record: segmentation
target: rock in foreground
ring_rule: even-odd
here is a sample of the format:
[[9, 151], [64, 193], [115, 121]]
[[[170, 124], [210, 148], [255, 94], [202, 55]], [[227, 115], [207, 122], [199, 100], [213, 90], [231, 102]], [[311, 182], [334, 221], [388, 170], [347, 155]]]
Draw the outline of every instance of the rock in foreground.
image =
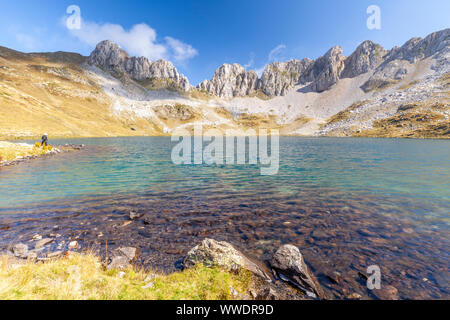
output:
[[229, 271], [247, 270], [259, 277], [270, 282], [271, 278], [269, 270], [263, 266], [253, 261], [247, 257], [241, 252], [236, 249], [230, 244], [226, 242], [222, 242], [211, 239], [204, 239], [201, 244], [191, 249], [183, 261], [183, 268], [189, 268], [194, 266], [198, 263], [202, 263], [206, 266], [211, 267], [217, 266]]
[[312, 297], [324, 298], [323, 290], [315, 277], [310, 271], [303, 259], [302, 255], [297, 247], [292, 245], [282, 245], [276, 252], [271, 261], [271, 265], [276, 271], [282, 280], [292, 283], [308, 295]]

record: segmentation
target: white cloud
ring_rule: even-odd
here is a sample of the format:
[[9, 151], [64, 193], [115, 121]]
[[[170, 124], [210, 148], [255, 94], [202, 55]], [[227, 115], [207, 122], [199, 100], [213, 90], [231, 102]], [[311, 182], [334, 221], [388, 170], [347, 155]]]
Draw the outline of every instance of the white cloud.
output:
[[184, 43], [179, 40], [175, 39], [171, 37], [166, 37], [165, 39], [168, 45], [172, 50], [173, 52], [173, 56], [176, 61], [182, 62], [189, 59], [194, 57], [194, 56], [198, 55], [198, 51], [190, 45]]
[[156, 30], [144, 23], [133, 25], [130, 30], [125, 30], [121, 25], [108, 23], [100, 24], [83, 20], [80, 29], [69, 30], [69, 32], [80, 40], [92, 47], [104, 40], [109, 40], [118, 44], [132, 56], [144, 56], [153, 61], [160, 59], [175, 60], [178, 62], [182, 62], [191, 58], [198, 54], [197, 50], [190, 45], [176, 39], [170, 37], [166, 37], [164, 42], [158, 42]]

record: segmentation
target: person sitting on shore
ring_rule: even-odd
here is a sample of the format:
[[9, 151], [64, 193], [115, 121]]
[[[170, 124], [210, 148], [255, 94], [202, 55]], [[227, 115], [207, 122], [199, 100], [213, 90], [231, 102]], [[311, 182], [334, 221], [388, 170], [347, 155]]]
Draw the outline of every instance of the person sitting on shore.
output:
[[42, 136], [42, 139], [41, 146], [48, 146], [48, 137], [47, 133], [43, 133], [45, 134]]

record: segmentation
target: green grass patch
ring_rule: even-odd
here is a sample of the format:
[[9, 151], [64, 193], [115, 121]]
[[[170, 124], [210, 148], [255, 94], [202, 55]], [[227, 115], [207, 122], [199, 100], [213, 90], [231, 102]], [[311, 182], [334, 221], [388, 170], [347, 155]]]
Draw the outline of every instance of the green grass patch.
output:
[[[236, 274], [227, 272], [217, 268], [208, 268], [200, 264], [193, 268], [167, 275], [158, 275], [131, 267], [123, 272], [116, 270], [105, 270], [99, 257], [91, 254], [72, 254], [68, 257], [42, 263], [29, 262], [15, 265], [8, 256], [0, 257], [0, 300], [16, 299], [25, 300], [143, 300], [204, 300], [231, 299], [235, 298], [230, 291], [230, 286], [242, 293], [247, 292], [252, 282], [252, 277], [249, 273], [243, 272]], [[153, 275], [154, 279], [148, 280], [148, 275]]]

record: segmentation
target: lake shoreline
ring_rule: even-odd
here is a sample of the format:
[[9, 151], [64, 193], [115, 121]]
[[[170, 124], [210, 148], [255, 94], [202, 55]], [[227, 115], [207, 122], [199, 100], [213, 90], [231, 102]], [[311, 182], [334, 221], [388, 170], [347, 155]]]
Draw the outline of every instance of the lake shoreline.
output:
[[[108, 215], [84, 212], [73, 213], [71, 209], [65, 214], [56, 213], [49, 215], [27, 215], [27, 217], [9, 216], [0, 217], [0, 230], [3, 235], [0, 239], [0, 252], [7, 254], [15, 244], [23, 243], [32, 248], [37, 246], [32, 257], [41, 261], [47, 261], [51, 258], [62, 255], [66, 252], [93, 253], [104, 261], [115, 254], [121, 248], [136, 248], [140, 255], [133, 260], [133, 265], [144, 270], [153, 270], [161, 274], [169, 275], [181, 271], [183, 259], [192, 248], [209, 237], [228, 242], [260, 263], [270, 268], [269, 261], [279, 245], [291, 242], [301, 250], [307, 264], [311, 267], [321, 286], [325, 289], [328, 299], [380, 299], [364, 286], [367, 279], [366, 266], [371, 264], [372, 256], [380, 254], [380, 250], [399, 254], [398, 241], [394, 240], [392, 245], [382, 236], [376, 234], [372, 228], [357, 228], [356, 234], [369, 236], [372, 248], [359, 241], [355, 242], [357, 251], [350, 255], [338, 241], [337, 231], [318, 228], [312, 230], [312, 238], [282, 242], [275, 241], [265, 252], [263, 256], [256, 256], [254, 246], [241, 241], [238, 234], [225, 236], [212, 230], [203, 233], [193, 232], [191, 237], [184, 239], [175, 235], [180, 232], [164, 235], [167, 226], [171, 229], [171, 222], [160, 221], [163, 217], [132, 211], [126, 212], [114, 210]], [[396, 292], [393, 297], [410, 299], [419, 297], [426, 298], [415, 289], [410, 293], [401, 282], [407, 279], [393, 277], [398, 271], [398, 261], [390, 266], [382, 264], [385, 286]], [[323, 251], [328, 245], [341, 252], [336, 258], [343, 259], [354, 257], [362, 266], [351, 266], [354, 262], [344, 268], [332, 265], [322, 268], [328, 263]], [[290, 299], [307, 299], [303, 292], [278, 279], [278, 296]], [[423, 271], [413, 272], [407, 270], [407, 277], [417, 278]], [[415, 231], [403, 225], [403, 234], [412, 236]], [[411, 282], [419, 281], [428, 286], [433, 283], [418, 279]], [[353, 230], [346, 229], [346, 234], [354, 234]], [[101, 202], [93, 206], [104, 206]], [[405, 260], [402, 264], [412, 263]], [[195, 224], [195, 218], [189, 219]], [[325, 241], [319, 241], [323, 236]], [[44, 240], [44, 245], [38, 244]], [[443, 292], [441, 298], [446, 298]], [[387, 225], [392, 223], [386, 220]], [[331, 246], [335, 241], [337, 245]]]
[[46, 153], [38, 155], [27, 155], [8, 161], [9, 160], [0, 162], [0, 168], [5, 167], [7, 167], [17, 165], [24, 162], [29, 162], [29, 161], [45, 157], [52, 157], [62, 153], [77, 151], [83, 150], [82, 149], [86, 146], [82, 145], [72, 145], [66, 144], [68, 145], [54, 146], [52, 150]]
[[[431, 137], [427, 136], [421, 137], [411, 136], [413, 137], [384, 136], [362, 135], [345, 136], [335, 135], [312, 135], [284, 134], [280, 134], [279, 137], [286, 137], [309, 138], [327, 138], [348, 139], [352, 138], [373, 139], [385, 139], [414, 140], [441, 140], [445, 141], [450, 140], [450, 135], [439, 137]], [[115, 135], [91, 136], [64, 136], [52, 135], [52, 140], [62, 140], [81, 139], [116, 138], [144, 138], [171, 137], [171, 134], [162, 134], [158, 135], [121, 135], [113, 136]], [[6, 141], [15, 142], [35, 140], [40, 140], [40, 136], [28, 136], [26, 137], [22, 136], [18, 137], [10, 136], [0, 136], [0, 141]]]

